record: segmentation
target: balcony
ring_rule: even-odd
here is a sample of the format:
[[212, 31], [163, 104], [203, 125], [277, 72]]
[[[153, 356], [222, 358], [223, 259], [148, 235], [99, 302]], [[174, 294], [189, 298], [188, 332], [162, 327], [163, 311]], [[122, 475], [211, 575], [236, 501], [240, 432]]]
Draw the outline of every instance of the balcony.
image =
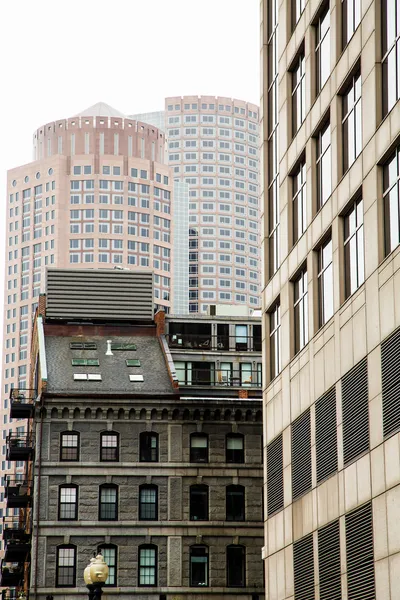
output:
[[206, 335], [178, 333], [165, 335], [170, 349], [201, 352], [207, 351], [228, 352], [247, 352], [251, 351], [256, 352], [261, 352], [261, 340], [255, 337], [245, 336], [213, 335]]
[[25, 434], [24, 435], [20, 435], [16, 433], [12, 433], [7, 436], [6, 440], [7, 444], [7, 450], [6, 459], [10, 461], [23, 461], [32, 459], [33, 455], [33, 443], [29, 436]]
[[32, 492], [31, 485], [25, 480], [16, 479], [12, 479], [8, 478], [6, 482], [5, 491], [5, 497], [7, 500], [7, 508], [24, 508], [29, 505], [32, 499]]
[[10, 392], [10, 416], [17, 419], [24, 418], [32, 418], [34, 411], [34, 405], [37, 395], [36, 390], [30, 389], [21, 389], [13, 388]]
[[0, 586], [17, 586], [21, 584], [23, 580], [24, 572], [23, 565], [17, 564], [7, 564], [4, 559], [1, 564]]
[[26, 530], [24, 522], [19, 515], [15, 515], [17, 516], [3, 517], [3, 538], [5, 542], [7, 542], [12, 539], [24, 539], [29, 540], [30, 535], [26, 533]]
[[180, 386], [214, 386], [218, 387], [222, 386], [226, 387], [247, 388], [261, 388], [262, 384], [262, 376], [260, 371], [252, 370], [214, 369], [214, 363], [208, 363], [210, 367], [206, 368], [207, 363], [186, 363], [186, 367], [176, 368], [176, 371]]
[[18, 538], [14, 537], [9, 539], [5, 542], [5, 550], [4, 559], [6, 562], [19, 563], [24, 562], [27, 556], [31, 549], [30, 536], [24, 533]]
[[1, 593], [1, 600], [28, 600], [29, 596], [29, 592], [23, 592], [23, 594], [21, 597], [21, 592], [14, 589], [6, 588], [8, 589], [4, 589]]

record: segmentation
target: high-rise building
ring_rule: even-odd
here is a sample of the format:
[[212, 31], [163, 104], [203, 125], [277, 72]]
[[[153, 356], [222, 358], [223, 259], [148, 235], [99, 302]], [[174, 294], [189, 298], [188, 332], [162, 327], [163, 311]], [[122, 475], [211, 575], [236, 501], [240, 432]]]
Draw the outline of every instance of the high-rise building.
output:
[[205, 96], [166, 97], [164, 112], [142, 113], [131, 117], [164, 129], [167, 137], [167, 161], [173, 172], [174, 179], [186, 182], [189, 187], [189, 312], [205, 312], [211, 304], [233, 303], [256, 308], [260, 306], [260, 282], [261, 264], [259, 246], [260, 237], [259, 222], [260, 218], [259, 201], [259, 109], [255, 105], [231, 98]]
[[[154, 316], [151, 274], [127, 271], [49, 269], [46, 295], [41, 295], [33, 332], [31, 380], [38, 390], [13, 390], [10, 398], [12, 415], [28, 415], [32, 434], [15, 434], [7, 438], [8, 458], [26, 462], [24, 478], [7, 481], [6, 494], [10, 514], [4, 518], [5, 555], [0, 572], [0, 584], [11, 588], [5, 598], [16, 599], [22, 590], [41, 600], [49, 595], [78, 598], [86, 592], [82, 574], [93, 552], [101, 551], [110, 568], [104, 591], [109, 598], [173, 600], [177, 597], [262, 600], [263, 596], [262, 529], [262, 439], [261, 382], [257, 367], [252, 373], [251, 366], [261, 359], [260, 317], [233, 317], [195, 315], [188, 318], [168, 317], [161, 309]], [[103, 295], [104, 288], [113, 289], [113, 294]], [[218, 357], [226, 362], [216, 365], [216, 348]], [[11, 513], [18, 506], [20, 514]]]
[[267, 596], [270, 600], [352, 598], [395, 600], [399, 595], [400, 433], [400, 321], [399, 317], [400, 195], [400, 9], [398, 0], [261, 1], [262, 60], [263, 178], [265, 285], [263, 290], [264, 350], [266, 385], [264, 396], [264, 454], [266, 466], [266, 543], [264, 550]]
[[[8, 174], [7, 222], [3, 353], [1, 418], [3, 438], [9, 430], [25, 426], [20, 422], [8, 422], [8, 395], [11, 387], [25, 387], [28, 378], [32, 318], [40, 291], [44, 291], [46, 267], [51, 266], [85, 268], [124, 268], [154, 271], [154, 302], [168, 310], [172, 307], [171, 284], [174, 268], [180, 273], [189, 270], [187, 253], [179, 253], [173, 258], [173, 243], [185, 244], [184, 236], [187, 231], [187, 186], [179, 181], [175, 203], [173, 199], [174, 184], [169, 167], [164, 164], [165, 141], [163, 132], [154, 127], [125, 117], [107, 105], [100, 103], [73, 117], [43, 125], [34, 133], [34, 162], [10, 170]], [[187, 312], [187, 278], [179, 277], [174, 292], [178, 303], [174, 312]], [[11, 465], [7, 463], [3, 444], [1, 468], [3, 475]], [[174, 233], [173, 212], [175, 205], [180, 220]]]

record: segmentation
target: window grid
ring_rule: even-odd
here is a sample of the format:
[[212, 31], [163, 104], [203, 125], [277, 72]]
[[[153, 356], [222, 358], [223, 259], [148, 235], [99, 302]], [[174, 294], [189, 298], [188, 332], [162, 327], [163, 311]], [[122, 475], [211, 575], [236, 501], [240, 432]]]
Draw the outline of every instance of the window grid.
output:
[[103, 556], [104, 560], [107, 564], [109, 569], [109, 574], [104, 586], [117, 586], [117, 547], [110, 545], [103, 545], [98, 548], [98, 552], [100, 552]]
[[153, 586], [157, 585], [157, 551], [156, 547], [147, 546], [147, 547], [141, 546], [143, 547], [139, 547], [139, 586]]
[[399, 3], [395, 0], [383, 0], [382, 5], [382, 45], [383, 99], [383, 117], [389, 112], [400, 98], [400, 8]]
[[142, 486], [139, 491], [139, 520], [157, 520], [157, 490], [156, 486]]
[[331, 180], [331, 146], [330, 123], [328, 122], [318, 133], [316, 140], [316, 160], [317, 182], [317, 210], [319, 210], [326, 202], [331, 194], [332, 183]]
[[385, 252], [387, 256], [392, 251], [400, 244], [400, 147], [398, 147], [395, 152], [390, 158], [383, 169], [383, 191], [384, 213], [385, 239]]
[[77, 433], [67, 432], [69, 433], [61, 433], [61, 444], [60, 461], [79, 461], [79, 434]]
[[73, 546], [69, 547], [57, 547], [57, 560], [56, 583], [56, 587], [75, 587], [76, 581], [76, 548]]
[[295, 244], [303, 234], [305, 232], [307, 224], [306, 193], [306, 167], [305, 160], [302, 160], [292, 178], [293, 191], [293, 195], [292, 199], [293, 203], [293, 244]]
[[354, 33], [360, 23], [361, 17], [361, 0], [342, 0], [342, 33], [343, 49], [347, 45]]
[[64, 486], [60, 488], [59, 503], [59, 520], [77, 520], [77, 487], [73, 486], [68, 487]]
[[295, 335], [295, 354], [301, 350], [308, 342], [308, 294], [307, 271], [303, 270], [294, 282], [294, 313]]
[[345, 261], [345, 295], [347, 299], [352, 294], [364, 283], [364, 247], [363, 224], [363, 203], [361, 198], [354, 202], [350, 210], [344, 219], [344, 239]]
[[280, 314], [280, 305], [281, 304], [277, 303], [270, 313], [270, 346], [271, 376], [271, 380], [275, 378], [279, 374], [281, 370], [281, 345], [280, 336], [281, 334], [280, 329], [281, 325]]
[[316, 89], [317, 95], [319, 94], [330, 75], [330, 8], [328, 4], [321, 14], [316, 25]]
[[330, 239], [324, 243], [318, 252], [318, 284], [319, 306], [319, 327], [322, 327], [333, 315], [334, 310], [333, 303], [333, 274], [332, 251], [332, 240]]
[[118, 505], [117, 507], [118, 499], [117, 488], [109, 486], [100, 486], [100, 499], [99, 516], [99, 520], [117, 520], [118, 516]]
[[343, 169], [345, 173], [356, 159], [360, 153], [362, 148], [362, 132], [361, 109], [361, 75], [358, 71], [353, 77], [350, 85], [343, 97], [343, 116], [342, 120], [343, 140]]
[[292, 73], [292, 137], [294, 137], [304, 120], [306, 112], [305, 105], [305, 94], [306, 90], [305, 71], [305, 57], [303, 52], [299, 57], [295, 67]]
[[118, 434], [114, 433], [101, 433], [101, 461], [119, 461], [119, 451]]

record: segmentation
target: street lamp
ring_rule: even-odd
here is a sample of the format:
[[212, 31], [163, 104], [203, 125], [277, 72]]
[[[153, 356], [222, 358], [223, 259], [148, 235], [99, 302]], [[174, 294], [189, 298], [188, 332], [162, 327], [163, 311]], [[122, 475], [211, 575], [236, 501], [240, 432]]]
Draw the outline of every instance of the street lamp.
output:
[[90, 600], [100, 600], [102, 593], [102, 588], [108, 577], [109, 571], [108, 566], [105, 562], [103, 557], [100, 552], [96, 557], [91, 559], [89, 564], [84, 571], [84, 580], [89, 591], [88, 596]]

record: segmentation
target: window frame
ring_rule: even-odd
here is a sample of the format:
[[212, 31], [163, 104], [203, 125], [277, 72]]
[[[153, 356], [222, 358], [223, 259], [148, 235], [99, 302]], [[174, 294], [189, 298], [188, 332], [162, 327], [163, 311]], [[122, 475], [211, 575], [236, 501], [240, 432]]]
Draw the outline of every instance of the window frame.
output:
[[[120, 436], [119, 432], [113, 431], [104, 431], [100, 433], [100, 462], [119, 462], [120, 456], [119, 457], [120, 451]], [[107, 449], [113, 449], [113, 446], [103, 446], [103, 439], [107, 437], [112, 437], [110, 436], [115, 436], [117, 443], [115, 449], [116, 458], [105, 458], [102, 453]]]
[[100, 553], [104, 556], [103, 550], [108, 549], [114, 550], [115, 552], [114, 558], [115, 558], [115, 565], [110, 565], [108, 561], [104, 557], [104, 559], [108, 566], [110, 571], [113, 567], [114, 571], [114, 583], [109, 583], [105, 582], [104, 585], [106, 587], [117, 587], [118, 583], [117, 577], [118, 571], [118, 546], [114, 544], [108, 544], [104, 543], [99, 545], [97, 549], [98, 553]]
[[[119, 492], [118, 485], [111, 483], [104, 483], [99, 486], [99, 490], [98, 521], [118, 521], [119, 505], [118, 507], [119, 499]], [[102, 490], [112, 489], [116, 491], [115, 499], [115, 503], [113, 503], [115, 506], [115, 516], [111, 518], [106, 518], [102, 516], [102, 508], [106, 505], [111, 505], [111, 502], [102, 502]]]
[[[348, 84], [342, 94], [342, 119], [343, 173], [344, 174], [350, 169], [362, 151], [362, 87], [361, 72], [358, 68], [353, 74]], [[360, 130], [357, 136], [358, 128], [357, 123]], [[350, 96], [352, 97], [349, 103]]]
[[[138, 500], [139, 508], [138, 513], [138, 517], [139, 521], [159, 521], [158, 514], [158, 509], [159, 511], [158, 502], [158, 486], [154, 484], [143, 484], [139, 486]], [[151, 490], [155, 491], [155, 503], [143, 503], [141, 496], [142, 492], [147, 490]], [[149, 505], [153, 506], [154, 504], [155, 516], [153, 517], [144, 517], [143, 514], [144, 505]]]
[[[228, 433], [225, 438], [225, 455], [226, 463], [231, 464], [245, 464], [245, 436], [240, 433]], [[228, 448], [228, 439], [242, 439], [242, 449], [240, 450], [232, 449], [234, 450]], [[236, 454], [234, 454], [229, 458], [228, 452], [239, 452], [242, 454], [239, 456], [240, 460], [235, 460]]]
[[280, 306], [280, 299], [278, 299], [269, 311], [269, 338], [270, 360], [270, 380], [272, 381], [281, 371], [282, 364], [281, 363], [281, 329]]
[[[190, 463], [201, 463], [205, 464], [209, 462], [209, 438], [208, 434], [201, 432], [192, 432], [190, 435], [189, 445], [190, 443]], [[205, 459], [198, 458], [196, 459], [194, 450], [196, 449], [192, 445], [192, 440], [195, 438], [204, 439], [206, 440], [205, 455]]]
[[[346, 48], [361, 22], [361, 0], [342, 0], [341, 12], [342, 24], [342, 51]], [[350, 12], [349, 5], [352, 5], [353, 10], [351, 12], [353, 19], [353, 23], [350, 35], [347, 27], [348, 19], [347, 17]], [[357, 25], [355, 21], [356, 13], [356, 8], [358, 4], [359, 10], [359, 20]]]
[[[246, 519], [245, 486], [239, 484], [235, 485], [236, 484], [231, 484], [226, 487], [226, 513], [225, 520], [228, 522], [244, 522]], [[235, 518], [233, 511], [230, 512], [229, 502], [230, 492], [241, 492], [241, 499], [242, 507], [241, 505], [242, 513], [242, 518]], [[234, 503], [231, 501], [232, 505]]]
[[[316, 208], [317, 212], [324, 206], [332, 194], [332, 144], [330, 120], [329, 118], [328, 120], [324, 122], [315, 135], [316, 147], [316, 158], [315, 162], [316, 172]], [[326, 181], [324, 185], [323, 171], [324, 165], [324, 158], [326, 159], [329, 153], [329, 183], [328, 188]], [[324, 149], [324, 145], [323, 147], [324, 134], [329, 130], [329, 142]]]
[[[381, 13], [382, 15], [382, 60], [382, 107], [383, 119], [391, 111], [400, 98], [400, 78], [399, 74], [400, 70], [400, 24], [398, 26], [399, 16], [395, 14], [393, 21], [394, 25], [394, 39], [388, 44], [386, 33], [387, 31], [387, 24], [390, 19], [387, 8], [389, 0], [383, 0]], [[389, 97], [388, 92], [389, 88], [390, 76], [393, 71], [389, 71], [389, 58], [392, 53], [394, 58], [393, 65], [393, 69], [395, 77], [395, 98], [391, 105], [389, 105]], [[396, 3], [394, 3], [395, 11], [396, 11]], [[400, 7], [397, 7], [397, 11], [400, 11]]]
[[[156, 587], [158, 580], [158, 547], [154, 544], [141, 544], [138, 548], [138, 587]], [[154, 571], [154, 583], [141, 583], [141, 569], [146, 568], [146, 565], [141, 565], [141, 554], [142, 550], [150, 550], [148, 549], [154, 550], [154, 565], [150, 566]]]
[[[189, 517], [190, 521], [202, 522], [209, 521], [209, 486], [205, 484], [192, 484], [189, 488]], [[205, 505], [204, 510], [205, 518], [198, 518], [194, 513], [194, 500], [193, 493], [197, 493], [198, 497], [202, 496], [205, 501]]]
[[[74, 430], [71, 431], [64, 431], [60, 432], [60, 462], [78, 462], [80, 459], [80, 432]], [[63, 446], [63, 437], [73, 436], [71, 435], [77, 436], [76, 454], [76, 458], [63, 458], [63, 450], [69, 448], [75, 448], [75, 446]]]
[[[62, 588], [71, 588], [76, 587], [77, 555], [77, 549], [76, 545], [70, 544], [63, 544], [58, 546], [57, 545], [56, 558], [55, 587]], [[61, 583], [59, 582], [60, 578], [60, 572], [59, 574], [60, 564], [60, 550], [74, 550], [74, 563], [72, 567], [73, 571], [72, 572], [72, 576], [73, 582], [69, 584]], [[69, 565], [68, 568], [72, 568]]]
[[[294, 353], [295, 355], [303, 349], [309, 343], [308, 316], [308, 276], [307, 267], [304, 265], [293, 280], [293, 306], [294, 328]], [[299, 318], [296, 317], [298, 311]], [[297, 290], [297, 285], [299, 289]]]
[[[330, 63], [331, 54], [330, 51], [330, 5], [328, 1], [319, 12], [319, 15], [315, 23], [315, 44], [316, 66], [316, 98], [320, 94], [325, 84], [328, 80], [331, 72]], [[329, 74], [322, 83], [322, 66], [323, 62], [322, 57], [323, 52], [322, 49], [325, 48], [324, 42], [328, 44], [329, 66]], [[325, 30], [323, 28], [325, 17], [328, 17], [328, 24]]]
[[[333, 264], [333, 244], [331, 235], [329, 235], [319, 247], [317, 251], [318, 268], [317, 275], [318, 303], [318, 328], [322, 327], [331, 319], [334, 314], [334, 287]], [[331, 273], [331, 287], [332, 295], [331, 299], [332, 307], [332, 313], [328, 316], [325, 315], [325, 301], [326, 295], [325, 276], [329, 269]], [[325, 265], [324, 262], [324, 254], [323, 252], [330, 243], [331, 249], [330, 262]]]
[[[145, 431], [140, 433], [139, 440], [139, 462], [159, 462], [159, 434], [153, 431], [149, 432]], [[148, 438], [155, 438], [156, 442], [155, 453], [156, 458], [152, 458], [148, 459], [143, 458], [145, 450], [150, 451], [151, 456], [153, 449], [150, 442], [150, 446], [148, 448], [144, 446], [144, 441]]]
[[[343, 226], [344, 236], [343, 241], [344, 263], [344, 284], [345, 300], [346, 300], [361, 287], [365, 280], [365, 265], [363, 219], [364, 215], [363, 208], [363, 198], [359, 193], [352, 201], [343, 215]], [[356, 251], [357, 283], [356, 287], [352, 290], [351, 282], [348, 278], [349, 270], [351, 276], [351, 254], [349, 262], [346, 254], [348, 245], [350, 244], [355, 235], [356, 242]], [[355, 230], [346, 236], [346, 225], [353, 211], [355, 214]], [[362, 220], [360, 225], [358, 222], [357, 208], [360, 203]], [[361, 255], [359, 252], [359, 231], [361, 231]], [[362, 268], [362, 274], [360, 277], [360, 265]]]
[[292, 138], [295, 137], [304, 122], [306, 115], [306, 67], [304, 48], [302, 48], [298, 54], [291, 68], [291, 130]]
[[[205, 587], [209, 587], [209, 547], [203, 544], [195, 544], [190, 546], [189, 551], [189, 587], [193, 587], [197, 588], [200, 587], [204, 588]], [[205, 567], [205, 583], [200, 583], [202, 582], [197, 583], [197, 584], [193, 582], [193, 564], [192, 560], [194, 556], [193, 552], [197, 550], [204, 550], [204, 555], [207, 559], [204, 561]]]
[[[244, 545], [238, 544], [229, 544], [226, 548], [226, 583], [227, 587], [232, 587], [239, 588], [246, 587], [246, 549]], [[242, 566], [242, 571], [241, 576], [242, 584], [233, 584], [230, 579], [229, 550], [234, 550], [240, 549], [242, 554], [241, 556]]]
[[300, 158], [300, 159], [291, 175], [292, 193], [292, 245], [294, 246], [300, 239], [307, 229], [307, 192], [306, 185], [307, 181], [306, 162], [305, 156]]
[[[400, 144], [390, 156], [383, 166], [383, 201], [384, 223], [384, 247], [385, 257], [387, 256], [397, 248], [400, 243]], [[392, 247], [391, 232], [391, 228], [390, 224], [393, 219], [396, 222], [396, 213], [392, 219], [391, 214], [393, 207], [391, 208], [392, 204], [396, 204], [397, 214], [397, 243]], [[390, 181], [390, 165], [394, 160], [396, 173], [393, 182]], [[397, 201], [393, 202], [390, 197], [392, 192], [396, 196]]]
[[[78, 519], [78, 513], [79, 491], [79, 486], [76, 484], [70, 484], [66, 483], [59, 486], [58, 502], [58, 521], [70, 521]], [[62, 503], [61, 500], [62, 489], [75, 489], [76, 495], [75, 493], [74, 512], [74, 517], [70, 518], [64, 517], [61, 516], [61, 509], [63, 504], [68, 505], [72, 504], [71, 502], [67, 503], [66, 502]]]

